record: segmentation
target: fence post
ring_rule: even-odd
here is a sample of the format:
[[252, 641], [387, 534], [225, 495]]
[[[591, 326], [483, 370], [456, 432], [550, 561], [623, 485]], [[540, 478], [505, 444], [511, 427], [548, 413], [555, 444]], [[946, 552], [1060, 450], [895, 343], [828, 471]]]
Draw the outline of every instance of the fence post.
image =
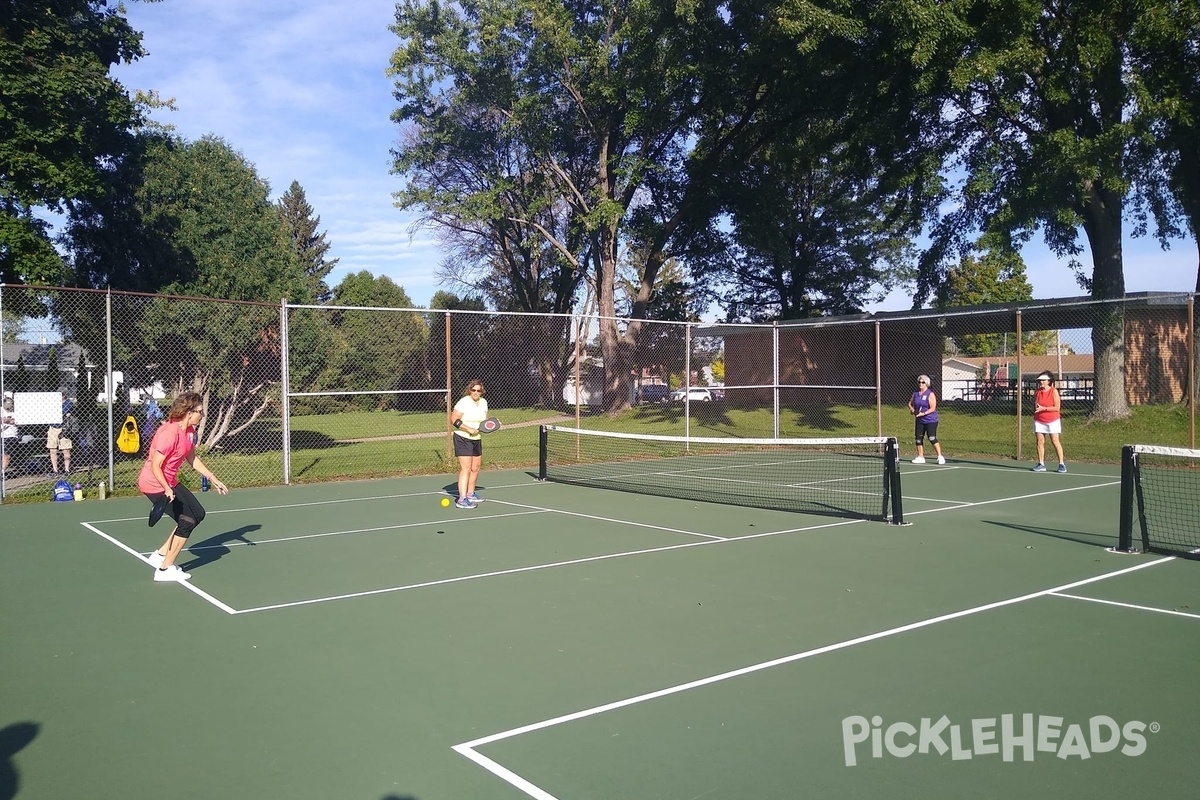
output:
[[281, 381], [281, 423], [283, 456], [282, 461], [282, 485], [290, 485], [291, 432], [290, 427], [290, 371], [288, 325], [289, 320], [287, 298], [281, 298], [280, 309], [280, 338], [281, 348], [280, 359]]
[[114, 449], [115, 437], [113, 414], [114, 406], [116, 402], [116, 387], [113, 380], [112, 294], [111, 287], [107, 287], [105, 294], [106, 311], [105, 313], [106, 369], [105, 377], [107, 418], [108, 425], [107, 438], [108, 468], [110, 479], [110, 489], [114, 489], [115, 457]]
[[684, 381], [684, 434], [685, 438], [690, 436], [690, 394], [689, 390], [691, 386], [691, 335], [692, 323], [685, 323], [685, 358]]
[[1021, 461], [1023, 450], [1022, 444], [1023, 438], [1022, 418], [1023, 408], [1023, 365], [1022, 361], [1023, 351], [1022, 328], [1022, 317], [1021, 310], [1018, 306], [1015, 313], [1017, 372], [1017, 382], [1015, 394], [1016, 398], [1016, 460]]
[[454, 399], [454, 388], [452, 382], [452, 348], [451, 344], [452, 312], [448, 308], [445, 312], [445, 381], [446, 391], [445, 396], [446, 424], [446, 440], [444, 444], [445, 454], [447, 463], [453, 463], [453, 430], [450, 420], [453, 409]]
[[582, 317], [577, 315], [575, 319], [574, 368], [574, 388], [575, 426], [578, 430], [581, 426], [581, 411], [580, 400], [582, 388], [581, 363]]
[[772, 322], [773, 366], [773, 438], [780, 439], [780, 373], [779, 366], [780, 354], [778, 321]]
[[[2, 401], [5, 396], [4, 363], [4, 337], [0, 334], [0, 405], [2, 405]], [[6, 473], [0, 470], [0, 504], [3, 504], [6, 491]], [[3, 308], [4, 284], [0, 282], [0, 328], [2, 328], [4, 319]]]
[[1196, 383], [1196, 333], [1194, 311], [1195, 294], [1188, 298], [1187, 308], [1188, 312], [1188, 328], [1187, 332], [1188, 350], [1188, 393], [1187, 391], [1189, 414], [1189, 448], [1196, 449], [1195, 430]]
[[[882, 390], [881, 367], [881, 325], [879, 320], [875, 320], [874, 324], [875, 340], [875, 374], [876, 396], [877, 426], [877, 436], [883, 436], [882, 419]], [[939, 393], [943, 391], [939, 379]]]

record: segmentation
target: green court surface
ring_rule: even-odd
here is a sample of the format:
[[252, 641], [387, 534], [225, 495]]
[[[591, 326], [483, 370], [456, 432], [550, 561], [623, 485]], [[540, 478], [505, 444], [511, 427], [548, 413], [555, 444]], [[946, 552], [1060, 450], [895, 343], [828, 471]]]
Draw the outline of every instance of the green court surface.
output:
[[1069, 474], [1033, 474], [1023, 465], [953, 461], [944, 466], [903, 464], [904, 526], [669, 499], [539, 482], [523, 471], [483, 473], [481, 507], [470, 512], [439, 506], [453, 475], [203, 494], [209, 514], [180, 561], [194, 576], [189, 584], [154, 583], [142, 556], [162, 542], [171, 520], [147, 528], [148, 502], [133, 499], [0, 507], [0, 800], [256, 798], [311, 800], [680, 800], [828, 798], [1192, 798], [1200, 720], [1191, 696], [1200, 649], [1200, 562], [1105, 551], [1117, 542], [1117, 468], [1074, 465]]

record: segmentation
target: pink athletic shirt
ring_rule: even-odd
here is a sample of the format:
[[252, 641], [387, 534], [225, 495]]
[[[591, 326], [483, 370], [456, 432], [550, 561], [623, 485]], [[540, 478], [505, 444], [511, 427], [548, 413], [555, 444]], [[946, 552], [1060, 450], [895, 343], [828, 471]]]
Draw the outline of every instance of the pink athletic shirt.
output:
[[152, 439], [148, 456], [139, 474], [137, 484], [140, 491], [149, 494], [164, 492], [166, 488], [160, 485], [152, 470], [151, 461], [154, 452], [160, 452], [166, 454], [161, 468], [163, 475], [172, 488], [178, 484], [177, 475], [181, 464], [190, 457], [194, 450], [192, 435], [193, 427], [184, 428], [177, 423], [169, 422], [159, 426]]

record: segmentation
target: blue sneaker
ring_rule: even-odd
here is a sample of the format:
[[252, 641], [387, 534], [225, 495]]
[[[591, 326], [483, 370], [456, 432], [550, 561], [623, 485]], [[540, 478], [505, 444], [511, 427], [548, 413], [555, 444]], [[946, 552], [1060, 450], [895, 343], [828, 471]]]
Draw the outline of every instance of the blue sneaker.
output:
[[476, 504], [483, 502], [484, 500], [477, 492], [473, 492], [467, 496], [467, 499]]
[[469, 498], [461, 498], [455, 501], [455, 507], [461, 509], [474, 509], [477, 507]]
[[1042, 463], [1038, 463], [1033, 467], [1031, 471], [1036, 472], [1046, 472], [1046, 466]]
[[1065, 463], [1060, 463], [1057, 468], [1056, 472], [1061, 474], [1067, 472], [1067, 468]]

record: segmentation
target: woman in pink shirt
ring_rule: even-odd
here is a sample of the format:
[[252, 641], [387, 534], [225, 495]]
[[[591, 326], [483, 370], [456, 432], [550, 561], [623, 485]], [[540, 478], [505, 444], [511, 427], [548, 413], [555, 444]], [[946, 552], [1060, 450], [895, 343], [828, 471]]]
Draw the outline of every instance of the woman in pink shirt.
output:
[[209, 481], [219, 494], [228, 494], [228, 487], [214, 475], [195, 454], [195, 429], [204, 413], [202, 397], [195, 392], [184, 392], [174, 399], [166, 418], [153, 435], [147, 459], [138, 477], [138, 487], [153, 503], [148, 523], [153, 527], [165, 512], [177, 523], [166, 541], [146, 559], [155, 568], [154, 581], [185, 581], [191, 577], [174, 563], [191, 533], [205, 517], [205, 511], [193, 493], [178, 481], [178, 471], [185, 461]]

